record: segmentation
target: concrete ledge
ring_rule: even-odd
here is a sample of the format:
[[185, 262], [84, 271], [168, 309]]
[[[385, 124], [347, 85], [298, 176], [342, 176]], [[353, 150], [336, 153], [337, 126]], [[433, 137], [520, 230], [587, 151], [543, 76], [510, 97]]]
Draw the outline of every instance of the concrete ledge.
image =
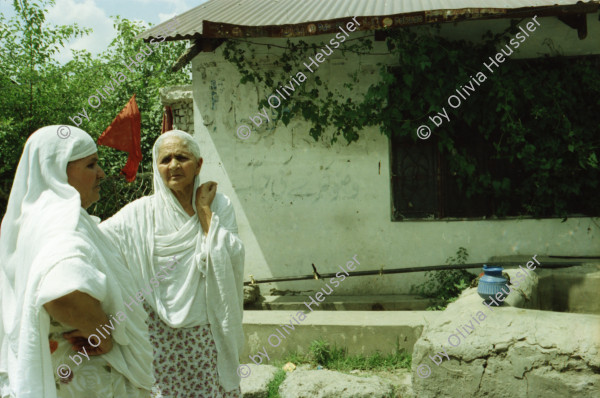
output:
[[595, 263], [563, 269], [559, 269], [551, 270], [542, 268], [539, 273], [540, 281], [537, 292], [541, 310], [546, 310], [576, 313], [583, 313], [600, 315], [600, 296], [598, 292], [600, 288], [600, 264]]
[[[297, 311], [244, 311], [243, 323], [246, 340], [245, 348], [241, 357], [242, 364], [249, 361], [249, 355], [254, 355], [260, 350], [266, 349], [270, 359], [279, 358], [292, 351], [307, 353], [311, 342], [321, 338], [338, 347], [346, 347], [349, 354], [359, 354], [368, 355], [379, 351], [383, 353], [391, 353], [398, 347], [412, 353], [413, 347], [425, 327], [438, 313], [429, 311], [387, 311], [377, 312], [355, 311], [316, 311], [307, 314], [305, 319], [298, 326], [291, 316], [299, 320]], [[290, 320], [295, 330], [289, 330]], [[271, 337], [271, 345], [268, 339], [272, 334], [279, 338]], [[282, 325], [289, 325], [285, 331]]]
[[[333, 295], [328, 297], [326, 301], [322, 302], [319, 307], [313, 306], [315, 311], [327, 310], [348, 311], [424, 311], [430, 305], [430, 300], [416, 295], [372, 295], [350, 296], [337, 296]], [[259, 308], [252, 309], [278, 310], [294, 311], [307, 309], [303, 302], [309, 301], [308, 296], [314, 297], [314, 292], [301, 296], [297, 295], [275, 296], [265, 296], [263, 302], [259, 304]]]
[[[513, 307], [508, 303], [500, 307], [489, 308], [483, 304], [475, 289], [466, 289], [460, 299], [450, 304], [446, 310], [435, 315], [414, 347], [412, 362], [413, 375], [418, 373], [420, 367], [427, 366], [430, 373], [420, 377], [413, 377], [413, 389], [417, 397], [489, 396], [494, 397], [569, 397], [586, 398], [596, 397], [600, 384], [600, 376], [597, 371], [600, 367], [600, 316], [525, 309]], [[530, 293], [534, 282], [523, 290]]]

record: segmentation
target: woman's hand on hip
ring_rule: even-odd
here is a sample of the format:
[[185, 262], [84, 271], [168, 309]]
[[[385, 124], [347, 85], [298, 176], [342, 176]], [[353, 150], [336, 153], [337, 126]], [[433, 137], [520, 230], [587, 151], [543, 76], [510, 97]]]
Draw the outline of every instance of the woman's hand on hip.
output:
[[[51, 301], [43, 305], [50, 316], [64, 325], [71, 327], [76, 330], [63, 334], [63, 337], [71, 343], [74, 349], [81, 352], [85, 347], [85, 351], [91, 355], [100, 355], [108, 352], [112, 349], [113, 345], [110, 335], [98, 342], [95, 337], [88, 340], [89, 336], [98, 336], [99, 337], [97, 329], [108, 323], [109, 321], [107, 316], [103, 310], [99, 301], [87, 294], [80, 291], [75, 291]], [[98, 346], [93, 348], [92, 344]]]
[[[97, 334], [91, 334], [95, 337], [91, 339], [85, 334], [78, 330], [74, 330], [74, 331], [63, 333], [63, 337], [71, 343], [73, 350], [80, 352], [85, 348], [85, 352], [89, 355], [100, 355], [108, 353], [113, 348], [112, 337], [109, 335], [104, 338]], [[96, 346], [96, 348], [90, 344], [90, 340]], [[99, 344], [96, 336], [100, 339]]]

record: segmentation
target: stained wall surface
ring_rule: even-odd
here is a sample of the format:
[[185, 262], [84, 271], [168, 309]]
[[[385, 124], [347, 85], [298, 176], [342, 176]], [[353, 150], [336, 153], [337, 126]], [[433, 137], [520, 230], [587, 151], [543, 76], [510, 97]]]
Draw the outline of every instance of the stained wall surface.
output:
[[[193, 59], [193, 93], [195, 134], [202, 146], [204, 157], [203, 179], [217, 181], [221, 190], [234, 201], [241, 236], [246, 245], [246, 281], [251, 273], [255, 279], [312, 273], [311, 263], [315, 263], [320, 273], [340, 271], [338, 267], [356, 254], [360, 264], [358, 270], [373, 270], [442, 264], [462, 246], [468, 249], [470, 262], [486, 262], [491, 256], [518, 255], [599, 255], [600, 222], [599, 218], [535, 219], [391, 222], [390, 151], [388, 139], [375, 128], [366, 128], [357, 143], [346, 145], [344, 140], [332, 145], [325, 141], [315, 142], [308, 134], [311, 125], [301, 119], [293, 119], [287, 127], [272, 119], [273, 113], [267, 108], [270, 121], [256, 128], [248, 118], [261, 112], [257, 103], [279, 87], [266, 92], [251, 83], [241, 84], [236, 67], [224, 59], [221, 46], [213, 53], [201, 53]], [[316, 75], [346, 98], [359, 98], [379, 76], [377, 62], [394, 64], [390, 56], [344, 54], [338, 49], [302, 83], [313, 87]], [[539, 18], [540, 26], [512, 57], [536, 57], [554, 53], [557, 49], [565, 55], [600, 54], [600, 24], [597, 14], [588, 15], [588, 38], [579, 40], [575, 31], [553, 17]], [[333, 294], [396, 294], [408, 292], [411, 284], [421, 282], [422, 275], [406, 274], [347, 278]], [[441, 33], [450, 38], [480, 38], [485, 30], [502, 31], [509, 25], [507, 20], [445, 24]], [[316, 290], [325, 285], [320, 280], [262, 285], [263, 295], [272, 287], [297, 291]], [[273, 68], [278, 49], [255, 44], [255, 57], [264, 69]], [[343, 87], [357, 67], [361, 83], [351, 92]], [[235, 131], [242, 123], [252, 126], [250, 138], [240, 140]], [[285, 45], [285, 39], [252, 39], [256, 43]], [[375, 42], [373, 53], [387, 53], [384, 42]], [[304, 40], [319, 43], [334, 37], [325, 35]], [[282, 103], [283, 107], [295, 100], [293, 96]], [[354, 32], [354, 37], [364, 36], [366, 32]]]

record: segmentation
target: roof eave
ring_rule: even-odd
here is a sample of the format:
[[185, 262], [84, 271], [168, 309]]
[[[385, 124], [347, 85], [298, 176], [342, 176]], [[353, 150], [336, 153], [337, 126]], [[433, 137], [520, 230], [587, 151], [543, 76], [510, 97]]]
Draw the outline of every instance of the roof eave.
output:
[[[423, 11], [390, 15], [370, 16], [355, 17], [359, 24], [356, 30], [365, 31], [440, 23], [455, 22], [474, 20], [521, 18], [533, 16], [544, 17], [552, 16], [563, 17], [575, 14], [584, 14], [597, 12], [600, 6], [597, 1], [568, 5], [558, 5], [534, 7], [525, 7], [513, 9], [497, 8], [479, 8], [445, 9]], [[276, 25], [250, 26], [202, 20], [202, 33], [196, 32], [192, 34], [181, 35], [177, 34], [166, 38], [167, 41], [192, 40], [203, 38], [239, 38], [260, 37], [279, 38], [312, 36], [336, 32], [348, 22], [348, 17], [333, 19], [307, 22], [289, 25]], [[170, 22], [168, 21], [154, 27], [137, 36], [145, 41], [151, 40], [162, 25]]]

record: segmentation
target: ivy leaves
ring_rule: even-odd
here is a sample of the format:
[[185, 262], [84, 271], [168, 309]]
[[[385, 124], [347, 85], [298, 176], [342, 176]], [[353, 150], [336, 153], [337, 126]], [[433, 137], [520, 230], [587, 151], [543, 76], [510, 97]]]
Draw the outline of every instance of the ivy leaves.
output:
[[[498, 53], [497, 46], [511, 38], [510, 31], [516, 29], [517, 21], [511, 21], [511, 27], [501, 34], [486, 34], [481, 42], [449, 41], [433, 30], [419, 35], [408, 29], [387, 30], [385, 62], [380, 64], [379, 79], [375, 84], [366, 83], [359, 61], [345, 82], [335, 84], [313, 76], [293, 96], [285, 113], [279, 108], [279, 116], [285, 124], [299, 116], [312, 124], [309, 134], [314, 140], [328, 140], [332, 145], [342, 136], [348, 144], [358, 140], [365, 128], [375, 126], [386, 136], [406, 137], [416, 141], [415, 127], [428, 123], [428, 117], [448, 105], [447, 98], [481, 71], [487, 77], [457, 109], [449, 109], [451, 121], [433, 131], [437, 146], [464, 195], [471, 197], [486, 196], [494, 205], [494, 216], [502, 217], [510, 215], [557, 216], [579, 213], [599, 215], [600, 202], [593, 200], [600, 176], [598, 161], [600, 116], [596, 109], [600, 103], [600, 62], [597, 57], [567, 58], [558, 57], [523, 60], [509, 58], [491, 72], [482, 64]], [[230, 40], [225, 43], [224, 57], [236, 65], [242, 76], [242, 83], [264, 83], [266, 92], [280, 84], [323, 44], [287, 41], [286, 46], [273, 46], [277, 71], [266, 71], [254, 58], [255, 47], [243, 41]], [[346, 54], [372, 54], [373, 42], [364, 37], [342, 44], [339, 50]]]

